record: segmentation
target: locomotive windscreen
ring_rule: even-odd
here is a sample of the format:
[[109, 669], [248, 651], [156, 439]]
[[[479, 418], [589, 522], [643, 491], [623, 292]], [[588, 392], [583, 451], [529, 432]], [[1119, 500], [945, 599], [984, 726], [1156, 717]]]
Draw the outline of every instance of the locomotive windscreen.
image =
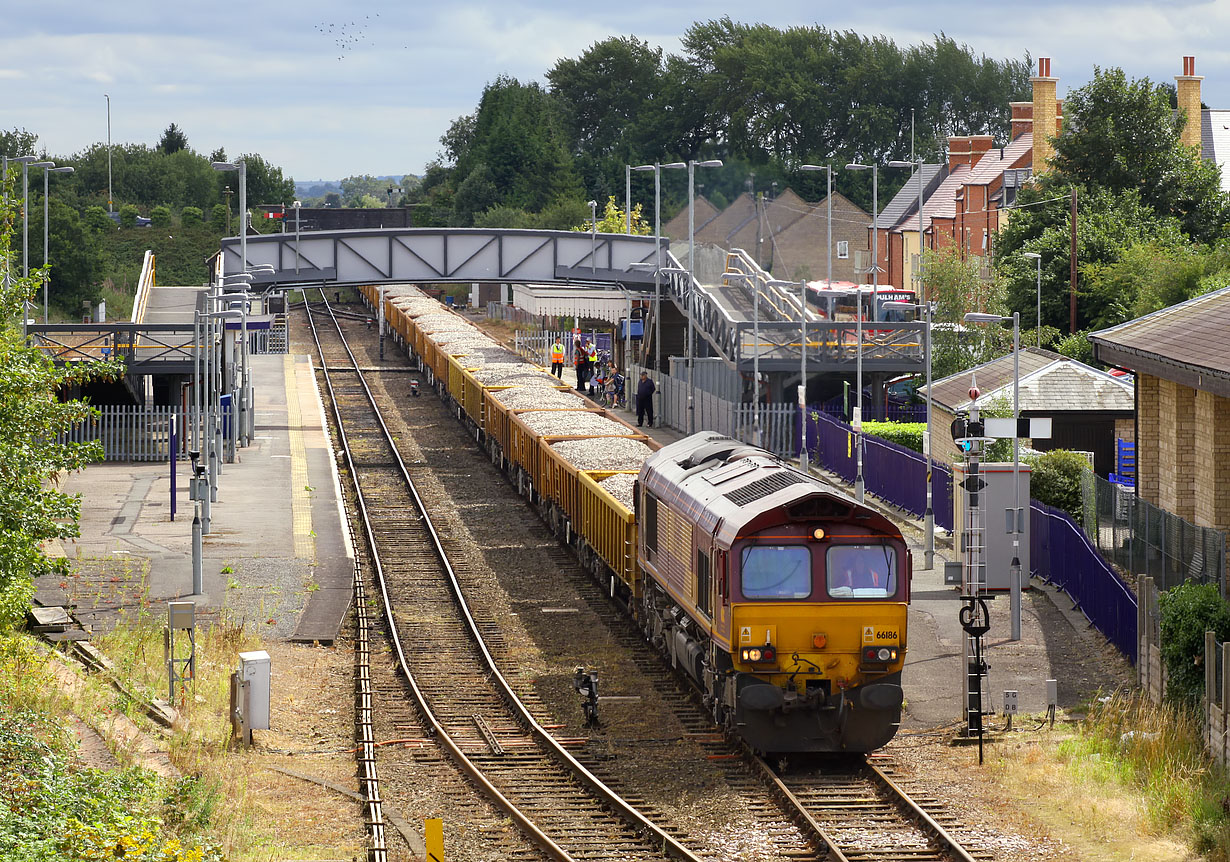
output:
[[809, 548], [797, 545], [789, 546], [757, 545], [744, 548], [742, 555], [742, 595], [748, 599], [801, 599], [810, 596], [812, 589], [811, 557]]
[[896, 562], [896, 551], [887, 544], [870, 544], [866, 545], [835, 545], [828, 549], [826, 561], [828, 594], [836, 598], [858, 598], [881, 599], [895, 595], [897, 587]]

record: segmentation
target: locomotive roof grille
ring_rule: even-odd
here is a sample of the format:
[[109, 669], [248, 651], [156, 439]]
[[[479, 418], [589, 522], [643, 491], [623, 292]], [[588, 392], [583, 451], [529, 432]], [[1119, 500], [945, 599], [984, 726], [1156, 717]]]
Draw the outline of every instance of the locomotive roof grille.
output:
[[782, 470], [756, 480], [743, 487], [727, 492], [724, 497], [739, 506], [744, 506], [794, 484], [805, 481], [801, 476], [792, 472]]

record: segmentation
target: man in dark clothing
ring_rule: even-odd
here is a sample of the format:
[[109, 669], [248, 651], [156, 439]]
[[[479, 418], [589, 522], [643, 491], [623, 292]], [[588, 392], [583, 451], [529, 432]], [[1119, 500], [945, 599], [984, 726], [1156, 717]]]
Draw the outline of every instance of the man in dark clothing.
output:
[[642, 427], [645, 417], [647, 417], [651, 428], [654, 423], [654, 411], [652, 397], [656, 389], [654, 382], [649, 378], [646, 371], [642, 371], [636, 392], [636, 407], [638, 422], [638, 427]]

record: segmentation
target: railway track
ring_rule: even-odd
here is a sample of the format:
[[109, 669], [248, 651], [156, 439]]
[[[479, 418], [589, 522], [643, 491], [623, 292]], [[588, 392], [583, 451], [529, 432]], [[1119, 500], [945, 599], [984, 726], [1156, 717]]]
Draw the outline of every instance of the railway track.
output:
[[[601, 589], [576, 566], [568, 552], [558, 546], [547, 552], [570, 577], [587, 606], [636, 665], [660, 698], [668, 702], [691, 740], [702, 749], [732, 790], [746, 797], [745, 809], [773, 846], [773, 854], [756, 858], [806, 859], [951, 860], [990, 859], [989, 853], [966, 851], [953, 836], [956, 825], [951, 818], [932, 817], [877, 767], [859, 764], [856, 770], [793, 771], [780, 778], [764, 763], [717, 733], [699, 702], [646, 646], [642, 638]], [[489, 719], [499, 714], [499, 707], [485, 700], [441, 713], [445, 723], [454, 728], [459, 747], [478, 767], [496, 769], [511, 762], [527, 767], [513, 783], [536, 782], [541, 764], [532, 763], [534, 740], [522, 721]], [[576, 759], [609, 790], [617, 791], [655, 821], [662, 816], [641, 785], [625, 789], [606, 761], [589, 751], [582, 735], [569, 740]], [[488, 620], [472, 623], [489, 637], [492, 661], [514, 675], [515, 661], [505, 656], [499, 627]], [[594, 833], [590, 842], [581, 841], [585, 854], [600, 858], [639, 858], [622, 845], [606, 843]], [[430, 562], [420, 554], [401, 549], [388, 554], [384, 566], [395, 560], [398, 569], [424, 570]], [[372, 455], [356, 462], [356, 475], [387, 466], [391, 460], [374, 444], [360, 449]], [[390, 513], [410, 504], [392, 497], [386, 504], [395, 535], [404, 538], [415, 525]], [[438, 453], [473, 444], [458, 425], [443, 421], [454, 431], [449, 442], [436, 443]], [[450, 677], [439, 683], [422, 684], [421, 697], [440, 698], [457, 683]], [[438, 577], [416, 578], [407, 584], [416, 591], [416, 604]], [[434, 592], [425, 616], [444, 610], [453, 599]], [[454, 631], [442, 644], [445, 650], [462, 650], [467, 638]], [[551, 719], [531, 696], [529, 706], [540, 726]], [[448, 551], [450, 528], [435, 538], [440, 547]], [[359, 365], [348, 355], [347, 387]], [[449, 499], [464, 495], [463, 487], [444, 488]], [[704, 852], [721, 858], [740, 858], [711, 847]], [[418, 749], [416, 759], [439, 759], [428, 749]], [[565, 794], [566, 805], [577, 806], [584, 800]], [[472, 471], [462, 468], [455, 471], [473, 484]], [[373, 422], [360, 420], [360, 427], [374, 430]], [[935, 800], [922, 800], [931, 811], [937, 808]], [[412, 464], [412, 472], [426, 467]]]
[[340, 326], [317, 328], [310, 313], [308, 319], [317, 347], [347, 466], [356, 484], [356, 503], [371, 550], [373, 568], [398, 664], [412, 690], [429, 734], [485, 796], [517, 824], [525, 838], [548, 858], [659, 858], [700, 859], [666, 830], [652, 822], [608, 788], [566, 750], [584, 740], [556, 740], [541, 721], [546, 715], [536, 704], [522, 702], [500, 672], [470, 609], [437, 531], [386, 426]]

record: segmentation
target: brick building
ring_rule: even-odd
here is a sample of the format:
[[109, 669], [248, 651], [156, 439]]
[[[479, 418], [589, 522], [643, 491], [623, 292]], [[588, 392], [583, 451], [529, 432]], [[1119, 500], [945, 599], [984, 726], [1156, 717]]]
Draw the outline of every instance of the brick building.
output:
[[1197, 525], [1230, 531], [1230, 344], [1225, 336], [1230, 330], [1230, 288], [1225, 288], [1090, 335], [1095, 357], [1101, 362], [1131, 370], [1136, 374], [1137, 495]]

